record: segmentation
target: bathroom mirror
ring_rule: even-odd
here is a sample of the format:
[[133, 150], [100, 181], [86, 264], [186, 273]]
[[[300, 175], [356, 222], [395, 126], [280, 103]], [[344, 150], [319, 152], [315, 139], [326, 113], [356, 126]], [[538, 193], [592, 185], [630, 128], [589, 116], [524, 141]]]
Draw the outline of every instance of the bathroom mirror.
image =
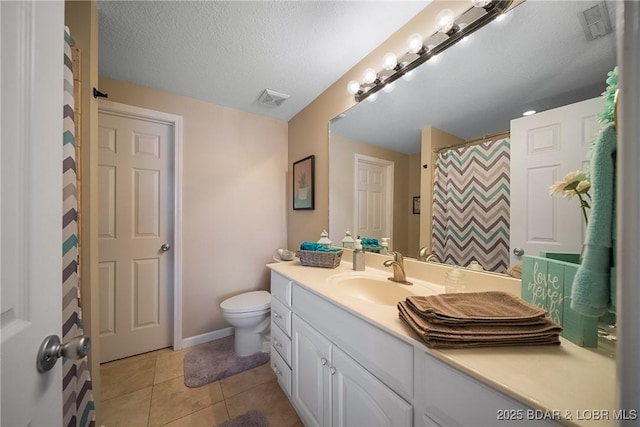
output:
[[[391, 247], [409, 257], [417, 257], [420, 246], [420, 207], [433, 201], [419, 200], [421, 175], [432, 172], [431, 165], [423, 163], [420, 152], [422, 128], [432, 126], [467, 141], [510, 130], [510, 120], [520, 117], [525, 110], [543, 111], [598, 96], [605, 90], [607, 73], [615, 66], [616, 51], [615, 28], [609, 33], [589, 41], [579, 16], [599, 11], [608, 15], [612, 28], [615, 23], [615, 3], [610, 1], [604, 2], [605, 9], [590, 9], [595, 6], [602, 8], [603, 2], [589, 1], [535, 1], [529, 0], [517, 6], [500, 21], [493, 22], [418, 68], [412, 81], [398, 80], [392, 93], [381, 93], [375, 102], [364, 100], [330, 122], [330, 173], [329, 222], [331, 239], [338, 243], [346, 230], [354, 230], [356, 197], [354, 189], [356, 162], [360, 161], [386, 178], [385, 190], [391, 202], [386, 205], [387, 221], [379, 217], [377, 225], [391, 230]], [[600, 31], [599, 27], [590, 30]]]

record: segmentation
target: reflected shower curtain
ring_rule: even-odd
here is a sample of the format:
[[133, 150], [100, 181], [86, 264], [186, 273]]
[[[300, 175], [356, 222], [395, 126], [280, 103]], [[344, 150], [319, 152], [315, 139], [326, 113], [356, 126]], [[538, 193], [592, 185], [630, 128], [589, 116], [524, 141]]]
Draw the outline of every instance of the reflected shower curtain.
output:
[[474, 259], [487, 271], [506, 272], [509, 261], [510, 145], [508, 138], [446, 151], [438, 155], [435, 171], [433, 205], [432, 251], [441, 262], [463, 266], [468, 266]]
[[[72, 339], [83, 334], [79, 297], [78, 275], [77, 180], [75, 155], [74, 100], [72, 60], [69, 29], [65, 27], [63, 132], [63, 214], [62, 223], [63, 243], [62, 247], [63, 259], [63, 270], [62, 274], [63, 296], [62, 306], [63, 310], [62, 342], [67, 343]], [[90, 376], [86, 357], [78, 360], [63, 359], [63, 427], [82, 427], [95, 425], [95, 410]]]

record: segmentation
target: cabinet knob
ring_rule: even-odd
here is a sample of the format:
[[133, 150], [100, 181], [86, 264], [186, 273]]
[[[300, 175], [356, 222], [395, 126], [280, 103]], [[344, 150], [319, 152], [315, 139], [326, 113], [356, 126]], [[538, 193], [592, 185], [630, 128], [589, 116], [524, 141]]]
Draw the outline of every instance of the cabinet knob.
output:
[[276, 312], [274, 312], [274, 317], [278, 319], [282, 319], [283, 317], [282, 315]]
[[274, 338], [273, 337], [274, 346], [282, 348], [283, 347], [281, 343], [276, 340], [278, 339]]
[[276, 367], [278, 366], [274, 364], [273, 366], [273, 370], [276, 375], [281, 376], [282, 376], [282, 372]]
[[329, 369], [332, 376], [333, 375], [337, 372], [336, 371], [335, 367], [331, 366]]
[[324, 367], [327, 363], [327, 358], [326, 360], [323, 356], [323, 358], [321, 358], [321, 363]]

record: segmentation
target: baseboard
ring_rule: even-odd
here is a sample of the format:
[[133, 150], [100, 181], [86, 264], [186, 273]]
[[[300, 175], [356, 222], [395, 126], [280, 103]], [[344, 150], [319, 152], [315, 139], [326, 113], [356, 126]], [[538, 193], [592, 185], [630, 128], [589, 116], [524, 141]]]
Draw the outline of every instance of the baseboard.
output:
[[182, 344], [181, 348], [185, 348], [205, 343], [211, 341], [226, 337], [232, 335], [234, 331], [234, 327], [228, 327], [222, 329], [186, 338], [182, 340]]

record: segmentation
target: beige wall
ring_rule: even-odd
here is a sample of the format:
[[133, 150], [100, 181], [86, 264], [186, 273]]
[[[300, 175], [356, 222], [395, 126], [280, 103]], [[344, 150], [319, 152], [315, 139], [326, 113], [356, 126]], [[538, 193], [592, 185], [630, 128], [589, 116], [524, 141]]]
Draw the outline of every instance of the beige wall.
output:
[[338, 245], [347, 229], [353, 231], [354, 205], [354, 157], [356, 153], [394, 162], [393, 215], [393, 233], [391, 243], [392, 249], [399, 251], [403, 254], [407, 253], [408, 232], [407, 209], [407, 203], [409, 187], [409, 155], [358, 141], [336, 134], [332, 134], [330, 152], [330, 236], [333, 242]]
[[81, 61], [80, 78], [82, 83], [81, 96], [82, 113], [80, 119], [82, 132], [79, 136], [82, 142], [79, 176], [82, 176], [81, 197], [82, 204], [81, 209], [83, 213], [80, 232], [81, 286], [84, 333], [93, 338], [89, 358], [89, 367], [92, 378], [97, 418], [96, 424], [100, 425], [101, 414], [100, 397], [100, 363], [99, 322], [98, 256], [97, 205], [97, 102], [91, 95], [92, 88], [97, 87], [98, 77], [98, 13], [96, 1], [65, 1], [65, 23], [70, 29], [70, 33], [74, 43], [74, 47], [79, 49]]
[[421, 199], [425, 201], [422, 205], [420, 220], [420, 247], [427, 247], [431, 253], [432, 213], [433, 181], [438, 150], [446, 147], [464, 144], [465, 140], [434, 127], [430, 127], [422, 128], [421, 139], [421, 149], [422, 163], [428, 165], [428, 168], [423, 170], [421, 178]]
[[421, 178], [422, 170], [421, 153], [416, 153], [409, 156], [408, 167], [409, 184], [408, 191], [408, 196], [406, 205], [407, 219], [407, 250], [403, 254], [410, 257], [417, 257], [420, 246], [420, 219], [421, 215], [413, 214], [413, 196], [421, 196]]
[[271, 261], [275, 250], [286, 245], [286, 218], [287, 126], [286, 122], [116, 80], [100, 78], [100, 90], [107, 93], [112, 101], [179, 115], [183, 117], [183, 321], [183, 337], [188, 338], [227, 327], [218, 304], [227, 297], [248, 291], [269, 288], [269, 274], [265, 264]]
[[[329, 193], [328, 189], [329, 177], [329, 121], [336, 116], [355, 104], [354, 97], [346, 91], [348, 81], [354, 79], [361, 81], [365, 69], [369, 67], [380, 70], [382, 56], [389, 51], [399, 55], [406, 52], [406, 40], [413, 33], [431, 34], [437, 13], [444, 8], [451, 8], [457, 16], [469, 7], [469, 3], [465, 1], [443, 1], [435, 0], [411, 20], [332, 85], [309, 105], [289, 121], [289, 155], [290, 163], [312, 154], [316, 156], [316, 188], [315, 211], [293, 211], [291, 204], [291, 177], [287, 179], [288, 221], [288, 247], [297, 248], [300, 242], [306, 240], [317, 240], [319, 233], [329, 225]], [[394, 96], [384, 93], [380, 96]], [[426, 173], [423, 169], [422, 174]]]

